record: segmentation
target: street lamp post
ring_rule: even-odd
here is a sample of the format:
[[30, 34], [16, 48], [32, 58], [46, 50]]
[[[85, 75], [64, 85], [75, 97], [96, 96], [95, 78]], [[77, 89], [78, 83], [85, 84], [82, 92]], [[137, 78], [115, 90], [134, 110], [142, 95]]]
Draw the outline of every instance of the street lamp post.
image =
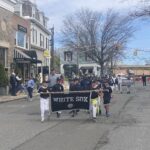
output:
[[54, 68], [54, 26], [50, 29], [51, 33], [51, 37], [50, 41], [51, 43], [50, 42], [51, 48], [51, 62], [50, 63], [51, 69]]
[[77, 58], [76, 57], [77, 61], [77, 74], [79, 77], [79, 29], [77, 32], [77, 47], [76, 56]]

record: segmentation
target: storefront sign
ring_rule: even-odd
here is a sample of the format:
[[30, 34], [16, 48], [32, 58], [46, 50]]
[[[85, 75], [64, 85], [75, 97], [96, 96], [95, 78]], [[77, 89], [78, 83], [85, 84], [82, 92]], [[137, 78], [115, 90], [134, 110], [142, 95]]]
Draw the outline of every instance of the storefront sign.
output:
[[30, 63], [30, 61], [25, 59], [26, 58], [16, 58], [14, 59], [16, 63]]
[[82, 92], [84, 93], [78, 92], [73, 92], [71, 93], [52, 93], [51, 96], [51, 108], [52, 112], [63, 110], [69, 110], [78, 109], [82, 109], [89, 110], [90, 104], [90, 92]]
[[50, 56], [50, 51], [49, 50], [45, 50], [44, 53], [44, 57], [45, 57], [49, 58]]

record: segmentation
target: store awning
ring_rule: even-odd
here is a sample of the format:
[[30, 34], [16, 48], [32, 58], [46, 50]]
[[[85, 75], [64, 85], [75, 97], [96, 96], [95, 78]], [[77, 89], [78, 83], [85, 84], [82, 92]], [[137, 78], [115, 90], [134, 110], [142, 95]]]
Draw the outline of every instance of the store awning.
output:
[[26, 50], [22, 51], [18, 49], [15, 49], [14, 52], [14, 60], [19, 63], [33, 63], [37, 64], [38, 63], [42, 63], [42, 61], [38, 60], [37, 57], [36, 51], [30, 50]]
[[93, 69], [95, 67], [87, 66], [83, 66], [85, 67], [80, 67], [80, 69]]
[[18, 49], [14, 49], [14, 58], [15, 62], [20, 63], [30, 63], [31, 59], [31, 57], [30, 57], [22, 51]]
[[24, 58], [31, 59], [29, 56], [22, 51], [17, 49], [15, 49], [14, 52], [14, 58]]
[[37, 54], [35, 50], [31, 50], [27, 51], [27, 50], [23, 52], [28, 55], [31, 59], [31, 62], [34, 63], [42, 63], [42, 61], [37, 59]]

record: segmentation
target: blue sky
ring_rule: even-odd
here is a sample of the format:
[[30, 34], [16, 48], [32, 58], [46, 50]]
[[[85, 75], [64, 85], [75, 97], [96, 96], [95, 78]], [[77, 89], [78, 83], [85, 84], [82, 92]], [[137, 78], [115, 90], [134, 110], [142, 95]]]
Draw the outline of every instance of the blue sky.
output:
[[[36, 1], [38, 8], [40, 8], [50, 20], [49, 21], [49, 27], [52, 27], [54, 24], [55, 30], [55, 46], [59, 45], [60, 30], [62, 25], [62, 21], [64, 17], [72, 13], [78, 9], [83, 8], [88, 8], [92, 10], [101, 11], [106, 11], [110, 8], [114, 9], [120, 12], [121, 13], [127, 13], [139, 8], [142, 5], [144, 5], [144, 3], [140, 3], [138, 2], [142, 0], [33, 0], [31, 1]], [[149, 21], [144, 20], [139, 20], [133, 25], [136, 29], [134, 36], [129, 42], [127, 46], [128, 46], [129, 49], [127, 54], [126, 52], [126, 57], [123, 61], [124, 64], [136, 64], [140, 65], [141, 64], [145, 64], [145, 60], [150, 60], [150, 52], [144, 52], [138, 51], [138, 55], [133, 57], [133, 53], [134, 49], [150, 50], [150, 19], [149, 17]]]

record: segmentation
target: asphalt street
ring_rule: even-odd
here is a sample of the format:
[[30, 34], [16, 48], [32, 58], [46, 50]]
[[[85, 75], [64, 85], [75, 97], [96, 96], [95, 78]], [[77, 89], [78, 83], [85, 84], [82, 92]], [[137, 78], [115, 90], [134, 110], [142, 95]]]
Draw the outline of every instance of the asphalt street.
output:
[[[85, 111], [80, 111], [78, 115], [73, 118], [66, 112], [62, 113], [61, 118], [57, 118], [55, 113], [52, 114], [50, 120], [43, 123], [40, 122], [40, 115], [39, 98], [37, 97], [31, 102], [24, 100], [17, 101], [4, 103], [0, 104], [0, 150], [128, 150], [146, 150], [150, 149], [149, 139], [150, 137], [150, 95], [150, 86], [142, 87], [142, 84], [137, 84], [135, 89], [132, 89], [131, 94], [126, 94], [126, 91], [122, 94], [115, 93], [112, 100], [111, 105], [111, 116], [107, 119], [102, 113], [102, 116], [98, 117], [96, 122], [93, 122]], [[104, 112], [104, 109], [101, 110]]]

